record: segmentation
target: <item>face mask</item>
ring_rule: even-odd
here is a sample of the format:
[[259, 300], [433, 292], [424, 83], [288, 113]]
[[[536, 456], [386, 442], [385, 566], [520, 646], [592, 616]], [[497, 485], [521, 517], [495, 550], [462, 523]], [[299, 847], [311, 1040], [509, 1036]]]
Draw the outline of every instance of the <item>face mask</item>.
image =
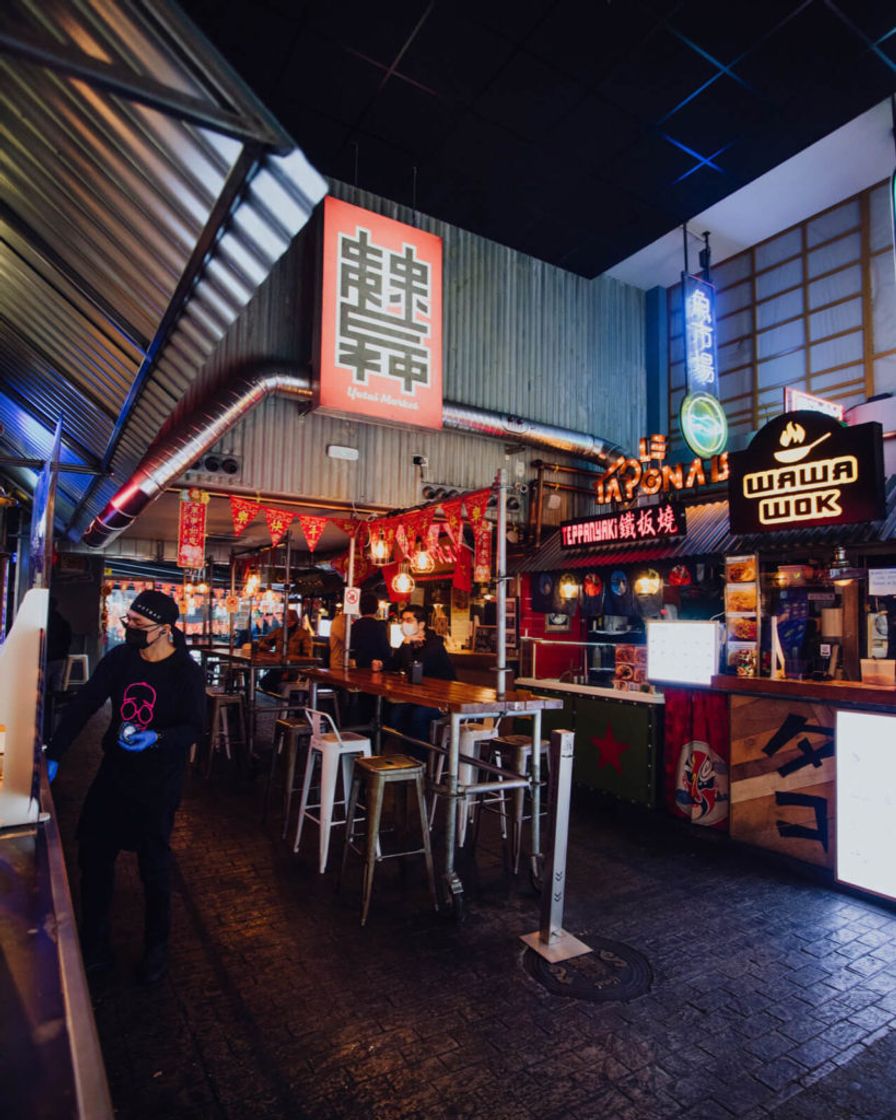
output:
[[148, 637], [148, 631], [144, 629], [129, 627], [125, 629], [125, 640], [127, 644], [137, 649], [143, 649], [148, 647], [151, 643]]
[[415, 621], [411, 622], [403, 622], [401, 625], [401, 629], [403, 634], [408, 637], [413, 637], [417, 635], [418, 629], [418, 623]]

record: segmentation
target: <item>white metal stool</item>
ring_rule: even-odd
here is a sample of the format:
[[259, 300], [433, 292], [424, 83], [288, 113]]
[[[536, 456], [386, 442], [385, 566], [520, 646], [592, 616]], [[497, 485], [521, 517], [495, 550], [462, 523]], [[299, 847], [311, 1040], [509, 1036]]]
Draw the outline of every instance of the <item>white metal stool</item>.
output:
[[71, 679], [72, 669], [75, 665], [79, 666], [80, 674], [74, 682], [76, 684], [84, 684], [89, 678], [90, 673], [89, 666], [89, 658], [87, 654], [69, 654], [66, 658], [66, 663], [63, 676], [61, 690], [63, 691], [67, 690], [72, 682]]
[[[298, 853], [305, 817], [319, 824], [319, 870], [322, 875], [326, 868], [332, 827], [345, 824], [345, 820], [333, 821], [338, 777], [341, 769], [343, 799], [338, 803], [346, 806], [350, 792], [352, 768], [355, 756], [370, 757], [372, 752], [370, 738], [353, 732], [339, 732], [331, 716], [315, 709], [305, 708], [304, 712], [311, 726], [309, 749], [305, 767], [294, 847], [294, 852]], [[320, 804], [309, 806], [308, 800], [316, 757], [321, 760]], [[318, 809], [319, 815], [312, 814], [312, 809]]]
[[[461, 727], [459, 753], [468, 757], [478, 758], [484, 742], [494, 739], [497, 733], [492, 720], [488, 719], [481, 722], [464, 723]], [[466, 796], [458, 802], [457, 844], [462, 847], [465, 841], [468, 822], [471, 816], [474, 796]], [[458, 773], [458, 781], [461, 786], [472, 784], [476, 776], [476, 767], [471, 763], [460, 761]], [[433, 781], [436, 786], [441, 782], [446, 762], [446, 755], [439, 754], [436, 761]], [[437, 804], [438, 794], [433, 794], [429, 817], [429, 826], [432, 830]], [[441, 745], [447, 748], [450, 734], [450, 722], [441, 729]], [[502, 837], [505, 832], [502, 826]]]
[[[505, 756], [510, 755], [509, 769], [522, 775], [529, 773], [532, 750], [532, 737], [524, 734], [511, 734], [494, 737], [489, 746], [497, 766], [503, 766]], [[513, 800], [512, 835], [512, 854], [514, 875], [518, 873], [522, 842], [522, 829], [524, 818], [524, 806], [526, 790], [521, 787], [512, 790]], [[549, 759], [549, 739], [542, 739], [540, 744], [541, 756], [543, 762]], [[499, 794], [501, 800], [503, 817], [503, 794]]]

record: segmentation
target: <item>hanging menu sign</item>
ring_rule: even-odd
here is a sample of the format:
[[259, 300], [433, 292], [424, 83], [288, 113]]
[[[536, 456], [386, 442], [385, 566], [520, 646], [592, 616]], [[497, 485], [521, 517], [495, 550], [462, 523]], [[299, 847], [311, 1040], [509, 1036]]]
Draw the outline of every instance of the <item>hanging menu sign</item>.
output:
[[884, 516], [884, 491], [882, 429], [877, 422], [845, 428], [833, 418], [816, 411], [798, 411], [777, 416], [756, 433], [747, 449], [730, 456], [729, 496], [731, 531], [741, 534], [797, 527], [855, 523], [877, 520]]
[[686, 373], [688, 393], [703, 392], [719, 397], [718, 373], [715, 292], [713, 285], [698, 277], [682, 272], [682, 288], [684, 313]]
[[564, 549], [609, 542], [641, 543], [678, 537], [686, 532], [684, 509], [665, 501], [657, 505], [623, 511], [608, 515], [561, 523], [561, 545]]

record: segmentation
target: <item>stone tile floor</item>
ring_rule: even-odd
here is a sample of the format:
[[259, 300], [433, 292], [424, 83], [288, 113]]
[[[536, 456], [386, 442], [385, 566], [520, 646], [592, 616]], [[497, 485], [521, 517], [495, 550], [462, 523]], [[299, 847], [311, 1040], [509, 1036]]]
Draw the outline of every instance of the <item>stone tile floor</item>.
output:
[[[367, 928], [359, 926], [360, 873], [356, 861], [341, 894], [334, 889], [341, 843], [335, 842], [328, 875], [317, 875], [315, 830], [298, 857], [281, 841], [278, 814], [259, 822], [264, 778], [234, 780], [222, 764], [209, 782], [191, 775], [172, 841], [176, 857], [175, 929], [169, 978], [150, 991], [135, 985], [132, 968], [140, 956], [141, 894], [133, 856], [121, 856], [115, 914], [116, 972], [94, 988], [96, 1017], [117, 1116], [127, 1120], [399, 1120], [529, 1120], [720, 1120], [732, 1117], [789, 1120], [883, 1120], [896, 1115], [896, 911], [872, 900], [842, 894], [713, 838], [691, 839], [656, 819], [577, 801], [572, 820], [565, 928], [584, 940], [599, 936], [626, 943], [646, 956], [654, 972], [651, 990], [630, 1002], [588, 1002], [551, 994], [527, 973], [520, 936], [538, 926], [538, 901], [526, 882], [507, 884], [494, 840], [485, 834], [466, 876], [468, 904], [460, 926], [430, 910], [421, 866], [380, 865]], [[97, 716], [64, 763], [54, 788], [75, 893], [73, 830], [80, 802], [96, 764], [103, 718]]]

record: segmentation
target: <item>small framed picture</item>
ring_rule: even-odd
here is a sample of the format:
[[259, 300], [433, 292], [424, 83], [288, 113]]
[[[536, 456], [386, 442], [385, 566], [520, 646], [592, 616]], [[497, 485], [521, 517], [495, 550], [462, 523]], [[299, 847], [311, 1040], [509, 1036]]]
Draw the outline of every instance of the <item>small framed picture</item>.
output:
[[569, 615], [561, 613], [551, 613], [546, 615], [546, 619], [545, 628], [546, 632], [568, 632], [570, 629], [571, 620]]

